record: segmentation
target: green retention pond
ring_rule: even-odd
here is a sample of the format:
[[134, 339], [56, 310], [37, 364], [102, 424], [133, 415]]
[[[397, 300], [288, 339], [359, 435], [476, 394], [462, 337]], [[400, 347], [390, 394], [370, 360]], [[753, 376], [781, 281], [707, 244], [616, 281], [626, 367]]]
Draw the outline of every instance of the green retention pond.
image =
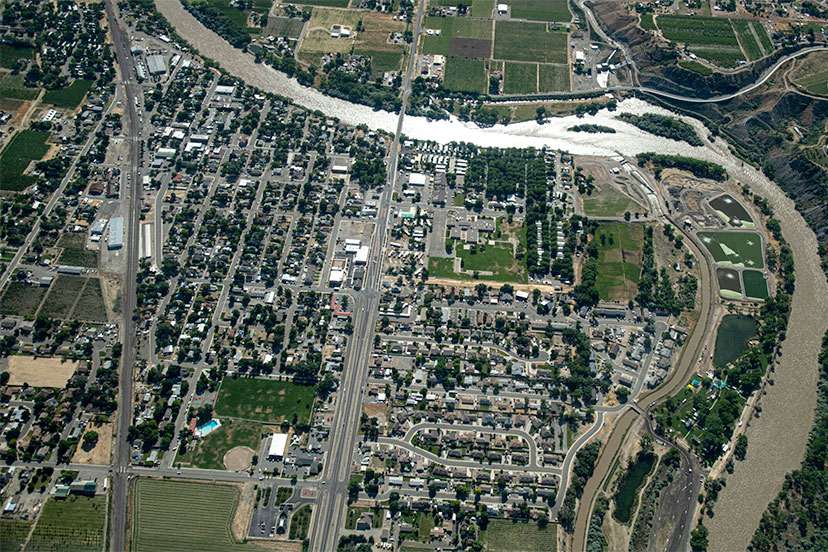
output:
[[656, 463], [657, 457], [651, 453], [646, 453], [637, 455], [634, 463], [629, 466], [626, 472], [619, 481], [616, 492], [614, 496], [615, 506], [613, 513], [613, 517], [618, 521], [622, 523], [629, 523], [636, 506], [639, 489], [643, 486], [644, 482]]
[[719, 265], [724, 266], [759, 268], [764, 268], [764, 260], [762, 239], [758, 233], [754, 232], [699, 232], [698, 237]]
[[738, 358], [744, 351], [749, 340], [757, 334], [757, 324], [755, 319], [749, 316], [741, 315], [725, 315], [718, 329], [713, 358], [714, 366], [724, 366]]
[[742, 276], [744, 284], [744, 290], [746, 297], [751, 299], [764, 300], [768, 299], [769, 295], [768, 284], [765, 276], [760, 270], [742, 270]]

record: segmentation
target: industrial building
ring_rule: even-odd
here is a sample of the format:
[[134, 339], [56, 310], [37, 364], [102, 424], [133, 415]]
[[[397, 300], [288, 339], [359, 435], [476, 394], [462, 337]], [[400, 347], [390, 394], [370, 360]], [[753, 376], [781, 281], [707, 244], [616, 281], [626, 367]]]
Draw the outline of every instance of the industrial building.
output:
[[268, 451], [268, 460], [280, 460], [284, 458], [286, 452], [288, 434], [276, 433], [278, 434], [273, 434]]
[[166, 64], [162, 55], [156, 54], [147, 56], [147, 64], [150, 75], [158, 75], [166, 73], [167, 69]]
[[123, 239], [124, 221], [122, 217], [117, 217], [110, 220], [107, 245], [108, 249], [113, 250], [122, 248], [123, 244]]

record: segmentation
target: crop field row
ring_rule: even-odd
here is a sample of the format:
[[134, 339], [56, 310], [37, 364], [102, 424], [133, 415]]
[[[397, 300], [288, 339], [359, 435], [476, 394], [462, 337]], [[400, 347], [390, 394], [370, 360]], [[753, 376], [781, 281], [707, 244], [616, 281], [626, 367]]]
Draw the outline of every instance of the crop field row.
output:
[[137, 552], [146, 551], [188, 552], [194, 550], [210, 552], [262, 550], [251, 544], [241, 544], [234, 541], [230, 529], [237, 501], [237, 491], [229, 485], [138, 479], [133, 483], [131, 522], [131, 549]]
[[518, 62], [505, 62], [503, 93], [508, 94], [522, 94], [542, 92], [570, 91], [570, 84], [569, 67], [565, 65], [542, 64]]
[[106, 499], [104, 494], [91, 497], [71, 495], [63, 500], [49, 499], [46, 503], [26, 548], [26, 552], [98, 552], [103, 544], [106, 513]]
[[[732, 23], [735, 30], [740, 44], [749, 61], [753, 61], [761, 58], [771, 52], [765, 52], [763, 47], [758, 40], [759, 33], [757, 32], [753, 21], [747, 20], [733, 20]], [[765, 32], [759, 25], [761, 32]]]
[[484, 61], [479, 59], [464, 58], [456, 57], [447, 58], [443, 84], [447, 89], [455, 91], [485, 93], [487, 86], [487, 79]]
[[52, 90], [48, 90], [43, 97], [43, 102], [59, 108], [75, 109], [80, 104], [86, 94], [93, 84], [91, 80], [78, 79], [68, 86], [63, 88]]
[[511, 17], [515, 19], [523, 19], [533, 21], [560, 22], [567, 23], [571, 21], [572, 16], [569, 10], [567, 0], [512, 0], [509, 2], [511, 13]]
[[568, 64], [568, 33], [558, 31], [548, 31], [545, 23], [539, 23], [512, 21], [498, 21], [496, 26], [494, 46], [494, 58], [512, 61], [518, 61], [561, 64]]
[[21, 191], [35, 183], [35, 177], [23, 174], [31, 162], [41, 160], [50, 149], [46, 142], [50, 135], [47, 131], [25, 130], [15, 135], [0, 154], [0, 189], [11, 191]]

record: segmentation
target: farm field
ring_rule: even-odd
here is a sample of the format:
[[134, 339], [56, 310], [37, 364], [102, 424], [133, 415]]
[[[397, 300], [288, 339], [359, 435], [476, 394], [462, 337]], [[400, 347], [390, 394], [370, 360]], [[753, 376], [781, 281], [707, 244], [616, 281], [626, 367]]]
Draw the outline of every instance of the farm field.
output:
[[64, 500], [49, 499], [44, 506], [36, 526], [26, 547], [26, 552], [87, 552], [98, 552], [104, 543], [104, 528], [106, 517], [106, 495], [91, 497], [71, 495]]
[[526, 63], [506, 62], [505, 66], [504, 77], [503, 92], [507, 94], [537, 93], [538, 71], [538, 64], [530, 63]]
[[684, 60], [679, 62], [679, 65], [684, 68], [695, 72], [705, 76], [713, 74], [713, 69], [697, 61], [689, 60]]
[[97, 267], [98, 263], [98, 251], [86, 249], [86, 233], [65, 233], [60, 238], [56, 246], [63, 249], [58, 259], [59, 264], [86, 267]]
[[22, 100], [31, 100], [36, 98], [39, 92], [39, 88], [27, 88], [24, 83], [23, 74], [16, 75], [6, 75], [0, 82], [0, 96], [5, 100], [13, 99]]
[[657, 24], [665, 38], [687, 45], [690, 50], [697, 55], [717, 65], [724, 67], [732, 67], [737, 65], [739, 60], [749, 59], [747, 54], [742, 52], [736, 33], [729, 20], [725, 18], [677, 15], [659, 15], [656, 20]]
[[405, 31], [405, 23], [394, 21], [391, 17], [373, 12], [369, 12], [362, 17], [363, 30], [357, 33], [354, 45], [354, 53], [358, 55], [370, 56], [372, 60], [372, 72], [374, 77], [381, 76], [385, 71], [400, 70], [405, 52], [405, 46], [398, 44], [390, 43], [387, 38], [393, 33], [401, 33]]
[[538, 529], [537, 524], [533, 523], [514, 522], [506, 520], [491, 520], [486, 530], [482, 532], [480, 540], [482, 541], [487, 552], [555, 552], [557, 548], [557, 535], [556, 526], [552, 524], [542, 530]]
[[568, 36], [567, 32], [548, 32], [545, 23], [540, 23], [513, 21], [498, 21], [496, 25], [494, 49], [494, 58], [512, 61], [519, 61], [563, 64], [568, 62], [567, 44]]
[[791, 74], [791, 80], [797, 85], [801, 87], [811, 94], [828, 96], [828, 52], [814, 52], [799, 61]]
[[654, 30], [657, 28], [652, 13], [643, 13], [640, 17], [640, 25], [643, 29], [648, 30]]
[[477, 279], [504, 282], [526, 283], [527, 277], [524, 264], [514, 259], [513, 250], [511, 244], [498, 244], [494, 245], [486, 245], [485, 250], [480, 251], [479, 247], [477, 253], [461, 248], [457, 249], [457, 257], [462, 258], [462, 270], [469, 278], [476, 272], [491, 272], [489, 275], [479, 274]]
[[16, 134], [0, 153], [0, 190], [21, 191], [35, 183], [37, 178], [23, 173], [32, 161], [40, 161], [50, 148], [46, 143], [50, 136], [47, 131], [25, 130]]
[[757, 325], [755, 318], [742, 315], [726, 315], [722, 320], [718, 329], [714, 351], [713, 362], [716, 367], [724, 366], [737, 359], [744, 351], [749, 340], [756, 335]]
[[472, 0], [472, 17], [479, 18], [489, 18], [493, 15], [494, 5], [495, 4], [494, 0]]
[[769, 297], [768, 284], [762, 272], [757, 270], [743, 270], [742, 272], [743, 286], [746, 297], [753, 299], [764, 300]]
[[310, 418], [315, 392], [314, 387], [298, 385], [291, 382], [246, 378], [225, 377], [222, 381], [214, 410], [218, 416], [244, 419], [253, 421], [277, 423], [284, 421], [290, 422], [294, 417], [305, 422]]
[[195, 549], [204, 552], [232, 552], [259, 551], [263, 549], [251, 543], [238, 543], [232, 538], [231, 527], [238, 499], [238, 489], [228, 485], [136, 478], [133, 483], [131, 497], [130, 530], [131, 549], [135, 552], [154, 552], [162, 549], [168, 552], [188, 552]]
[[270, 16], [262, 34], [264, 36], [271, 36], [291, 38], [296, 39], [299, 37], [304, 26], [304, 22], [300, 19], [296, 19], [287, 17], [274, 17]]
[[32, 521], [0, 519], [0, 550], [9, 551], [18, 551], [27, 538], [32, 525]]
[[475, 59], [452, 57], [447, 57], [443, 86], [449, 90], [484, 93], [487, 86], [487, 80], [484, 61], [479, 59]]
[[598, 245], [598, 263], [596, 287], [602, 300], [621, 301], [626, 301], [635, 297], [637, 293], [637, 286], [641, 273], [641, 254], [644, 238], [644, 225], [616, 222], [600, 224], [593, 238]]
[[634, 212], [642, 208], [630, 198], [619, 191], [609, 184], [602, 184], [596, 186], [591, 195], [583, 195], [583, 203], [584, 215], [592, 217], [604, 217], [623, 216], [625, 212]]
[[46, 294], [48, 288], [39, 286], [33, 286], [26, 283], [10, 281], [5, 292], [0, 300], [0, 315], [8, 315], [25, 317], [34, 315], [43, 298]]
[[511, 12], [511, 17], [517, 19], [524, 19], [534, 21], [559, 22], [567, 23], [571, 21], [572, 16], [569, 10], [567, 0], [513, 0], [509, 3]]
[[344, 10], [320, 7], [313, 8], [311, 17], [307, 24], [307, 31], [298, 53], [299, 57], [304, 60], [318, 61], [323, 53], [349, 53], [356, 42], [356, 33], [352, 33], [351, 37], [345, 38], [331, 38], [330, 31], [333, 25], [339, 25], [350, 29], [354, 31], [358, 23], [362, 18], [362, 13], [356, 10]]
[[64, 319], [70, 316], [73, 305], [83, 289], [87, 279], [79, 276], [72, 276], [60, 274], [53, 283], [42, 305], [38, 314], [44, 316], [51, 318], [60, 318]]
[[[484, 19], [428, 16], [424, 19], [423, 26], [424, 31], [422, 37], [421, 52], [425, 54], [432, 54], [449, 55], [452, 39], [468, 39], [491, 40], [493, 23], [491, 19]], [[434, 34], [429, 35], [425, 29], [434, 30]], [[435, 34], [438, 29], [440, 34]]]
[[70, 86], [59, 89], [51, 90], [47, 90], [43, 97], [43, 103], [52, 105], [59, 108], [75, 109], [80, 104], [87, 92], [91, 87], [93, 83], [91, 80], [77, 79]]
[[87, 283], [80, 295], [70, 317], [74, 319], [91, 322], [106, 322], [108, 318], [102, 290], [101, 281], [99, 278], [88, 278]]
[[571, 87], [570, 80], [570, 71], [568, 65], [539, 64], [539, 92], [570, 91]]
[[[751, 20], [739, 20], [733, 19], [732, 23], [743, 52], [747, 55], [748, 61], [753, 61], [761, 58], [767, 55], [763, 50], [762, 46], [757, 39], [759, 35]], [[760, 25], [760, 32], [764, 31]]]
[[762, 241], [761, 237], [756, 232], [700, 232], [697, 234], [717, 263], [723, 266], [730, 266], [760, 268], [764, 268]]
[[266, 426], [258, 423], [239, 420], [227, 420], [217, 429], [198, 441], [194, 449], [185, 453], [180, 452], [176, 458], [176, 462], [186, 463], [195, 468], [222, 470], [226, 469], [223, 460], [226, 453], [236, 447], [242, 446], [250, 448], [255, 451], [259, 449], [262, 439], [262, 434], [267, 432]]

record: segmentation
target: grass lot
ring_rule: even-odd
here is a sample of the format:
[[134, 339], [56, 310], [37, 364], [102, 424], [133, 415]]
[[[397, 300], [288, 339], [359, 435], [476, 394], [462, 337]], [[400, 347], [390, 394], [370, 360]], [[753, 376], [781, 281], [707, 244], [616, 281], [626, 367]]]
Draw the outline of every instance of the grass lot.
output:
[[103, 296], [101, 281], [99, 278], [88, 278], [87, 285], [83, 290], [71, 315], [73, 319], [84, 321], [105, 323], [108, 319], [105, 302]]
[[53, 283], [38, 314], [44, 316], [51, 318], [68, 318], [71, 313], [72, 307], [82, 290], [85, 284], [87, 279], [83, 277], [66, 275], [59, 275]]
[[397, 51], [379, 50], [364, 50], [360, 52], [363, 55], [370, 56], [372, 73], [374, 77], [380, 76], [387, 71], [400, 71], [404, 55], [404, 51], [401, 49]]
[[433, 257], [429, 259], [428, 271], [431, 278], [457, 278], [458, 276], [453, 270], [453, 259], [449, 258], [441, 258]]
[[698, 236], [718, 264], [725, 266], [742, 266], [754, 268], [764, 268], [762, 241], [759, 235], [754, 232], [699, 232]]
[[77, 79], [69, 87], [53, 90], [48, 90], [44, 95], [43, 102], [59, 108], [75, 109], [81, 102], [93, 83], [91, 80]]
[[257, 451], [262, 441], [262, 435], [267, 432], [266, 426], [258, 423], [239, 420], [225, 420], [220, 427], [198, 441], [194, 449], [178, 456], [176, 462], [188, 463], [190, 466], [201, 469], [212, 469], [221, 470], [226, 469], [223, 463], [224, 455], [233, 448], [239, 446], [245, 446]]
[[304, 422], [310, 418], [315, 392], [314, 387], [297, 385], [291, 382], [246, 378], [237, 378], [225, 377], [222, 381], [215, 407], [216, 414], [220, 416], [275, 423], [290, 421], [295, 417]]
[[385, 71], [400, 70], [405, 52], [405, 46], [388, 42], [388, 36], [393, 33], [404, 31], [406, 27], [404, 23], [395, 20], [386, 14], [379, 14], [375, 12], [368, 12], [363, 18], [363, 30], [358, 33], [354, 45], [354, 54], [370, 56], [372, 60], [372, 73], [374, 77], [381, 76]]
[[491, 272], [491, 275], [479, 275], [478, 280], [490, 280], [502, 282], [512, 282], [525, 283], [527, 279], [524, 265], [516, 260], [513, 255], [513, 250], [511, 244], [497, 244], [495, 245], [486, 245], [484, 251], [473, 254], [471, 250], [457, 249], [457, 256], [462, 259], [462, 270], [470, 276], [475, 272]]
[[32, 161], [40, 161], [50, 148], [46, 143], [50, 135], [47, 131], [23, 130], [15, 135], [0, 154], [0, 190], [17, 191], [22, 191], [36, 182], [36, 177], [22, 174]]
[[229, 485], [174, 481], [167, 481], [139, 478], [134, 480], [131, 496], [130, 526], [131, 550], [135, 552], [154, 552], [160, 550], [168, 552], [188, 552], [194, 550], [205, 552], [237, 552], [263, 550], [253, 544], [239, 544], [234, 541], [230, 529], [238, 498], [238, 490]]
[[17, 75], [8, 75], [0, 81], [0, 97], [4, 99], [32, 100], [36, 98], [39, 92], [38, 88], [29, 88], [25, 87], [22, 73]]
[[625, 302], [636, 297], [641, 268], [641, 252], [643, 245], [644, 225], [618, 222], [600, 223], [594, 238], [598, 246], [598, 274], [596, 284], [601, 300], [607, 300]]
[[19, 550], [26, 539], [32, 526], [32, 522], [20, 520], [12, 520], [2, 519], [0, 522], [0, 550], [7, 551], [14, 551]]
[[26, 548], [27, 552], [64, 551], [80, 552], [87, 551], [99, 551], [103, 545], [106, 514], [106, 499], [104, 495], [90, 497], [71, 495], [64, 500], [49, 499], [44, 506], [34, 531]]
[[645, 13], [640, 15], [640, 25], [643, 29], [648, 30], [656, 30], [656, 25], [652, 13]]
[[522, 63], [506, 62], [505, 66], [503, 91], [507, 94], [537, 93], [538, 71], [538, 64], [532, 63]]
[[564, 32], [548, 32], [545, 23], [537, 23], [513, 21], [498, 21], [496, 27], [494, 49], [494, 58], [505, 60], [564, 64], [568, 62], [567, 51], [568, 34]]
[[290, 519], [289, 536], [290, 540], [304, 540], [307, 536], [312, 513], [311, 505], [305, 505], [294, 513]]
[[568, 4], [567, 0], [512, 0], [509, 3], [511, 11], [511, 17], [515, 19], [524, 19], [534, 21], [563, 22], [571, 22], [572, 16], [568, 8]]
[[452, 57], [447, 57], [443, 86], [449, 90], [458, 91], [485, 93], [487, 86], [487, 79], [484, 60], [476, 59]]
[[[348, 10], [321, 8], [314, 8], [307, 25], [307, 33], [301, 45], [299, 52], [300, 59], [314, 60], [318, 61], [322, 54], [330, 52], [335, 53], [350, 53], [356, 41], [356, 35], [355, 30], [358, 23], [362, 18], [362, 13], [356, 10]], [[333, 25], [339, 25], [351, 29], [352, 35], [348, 38], [330, 38], [330, 31]]]
[[744, 351], [749, 340], [756, 335], [757, 323], [754, 318], [742, 315], [726, 315], [722, 320], [717, 331], [713, 360], [714, 366], [725, 366], [739, 357]]
[[539, 92], [571, 91], [569, 65], [559, 65], [541, 64], [539, 76]]
[[63, 249], [58, 259], [59, 264], [87, 267], [97, 267], [98, 263], [98, 251], [86, 249], [86, 233], [65, 233], [59, 239], [57, 246]]
[[692, 51], [700, 57], [719, 67], [732, 68], [738, 66], [739, 60], [745, 60], [745, 56], [740, 49], [734, 48], [723, 47], [692, 47]]
[[495, 3], [494, 0], [472, 0], [472, 16], [476, 18], [491, 18], [493, 14], [494, 6]]
[[755, 299], [766, 300], [769, 296], [767, 281], [761, 271], [755, 270], [742, 270], [743, 287], [746, 297]]
[[705, 76], [713, 74], [713, 69], [697, 61], [689, 60], [684, 60], [679, 62], [679, 65], [684, 68], [698, 73]]
[[745, 53], [749, 61], [753, 61], [762, 58], [765, 54], [757, 39], [758, 34], [754, 35], [755, 30], [750, 20], [732, 20], [732, 24], [737, 35], [738, 40], [744, 53]]
[[492, 20], [485, 19], [462, 18], [429, 16], [424, 19], [423, 29], [440, 30], [440, 35], [428, 35], [424, 30], [422, 37], [421, 52], [425, 54], [433, 54], [448, 55], [451, 38], [465, 38], [492, 39]]
[[0, 300], [0, 315], [9, 315], [25, 317], [34, 315], [48, 288], [37, 286], [32, 286], [26, 283], [10, 282], [7, 287], [5, 292]]
[[326, 7], [335, 7], [344, 8], [348, 6], [348, 0], [291, 0], [291, 3], [296, 4], [308, 5]]
[[30, 46], [19, 45], [0, 43], [0, 67], [11, 69], [15, 67], [19, 59], [34, 60], [36, 52], [34, 48]]
[[592, 194], [588, 196], [583, 196], [583, 206], [585, 215], [591, 217], [600, 217], [623, 216], [626, 211], [634, 212], [640, 209], [640, 206], [630, 198], [608, 184], [596, 186]]
[[465, 205], [465, 197], [466, 197], [464, 193], [458, 193], [454, 196], [453, 201], [453, 206], [456, 206], [461, 207]]
[[543, 530], [539, 530], [536, 523], [513, 522], [506, 520], [491, 520], [486, 530], [481, 533], [480, 539], [484, 545], [484, 549], [488, 552], [555, 552], [557, 548], [556, 527], [553, 523]]

